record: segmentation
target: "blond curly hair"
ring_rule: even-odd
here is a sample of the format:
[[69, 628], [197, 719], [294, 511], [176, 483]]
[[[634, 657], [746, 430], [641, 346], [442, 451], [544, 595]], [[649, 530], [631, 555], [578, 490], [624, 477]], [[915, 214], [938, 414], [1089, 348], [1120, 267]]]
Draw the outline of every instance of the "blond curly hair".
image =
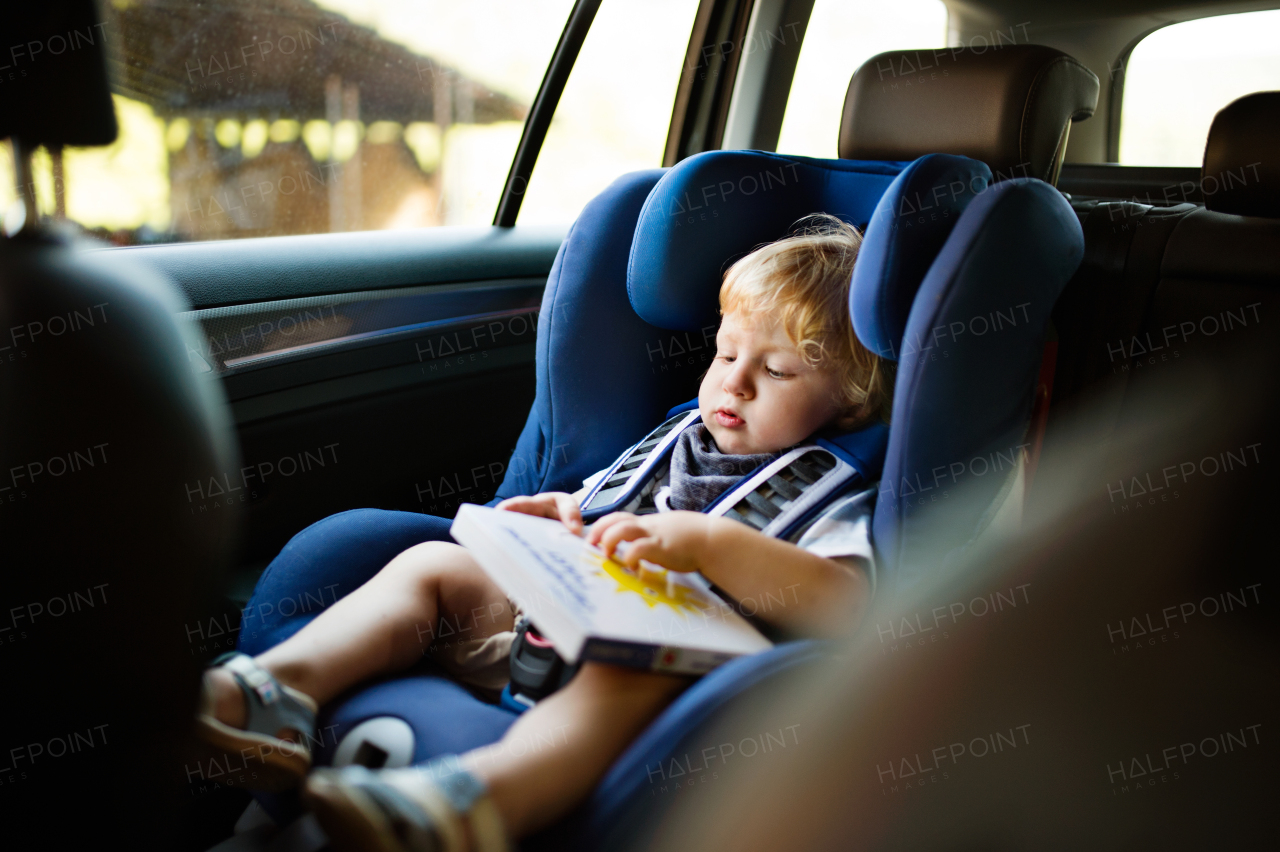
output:
[[747, 318], [766, 316], [778, 320], [808, 365], [838, 370], [841, 378], [841, 405], [845, 410], [837, 425], [850, 430], [878, 419], [888, 422], [892, 404], [893, 364], [870, 352], [857, 338], [849, 314], [849, 291], [853, 267], [863, 238], [859, 230], [832, 215], [816, 214], [801, 219], [788, 237], [759, 247], [733, 264], [726, 273], [719, 295], [721, 315], [734, 314]]

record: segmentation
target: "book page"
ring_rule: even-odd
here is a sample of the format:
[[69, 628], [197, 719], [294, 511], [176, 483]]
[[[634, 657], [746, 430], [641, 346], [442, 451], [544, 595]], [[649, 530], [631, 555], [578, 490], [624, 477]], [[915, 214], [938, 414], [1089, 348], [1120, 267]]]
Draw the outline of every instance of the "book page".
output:
[[[558, 521], [467, 505], [462, 506], [452, 532], [502, 588], [525, 611], [566, 660], [574, 661], [588, 639], [594, 648], [612, 642], [622, 646], [701, 651], [727, 658], [766, 649], [772, 645], [717, 595], [700, 575], [669, 572], [656, 566], [635, 573], [570, 532]], [[674, 663], [681, 654], [666, 655]], [[656, 655], [655, 666], [661, 664], [663, 655]]]

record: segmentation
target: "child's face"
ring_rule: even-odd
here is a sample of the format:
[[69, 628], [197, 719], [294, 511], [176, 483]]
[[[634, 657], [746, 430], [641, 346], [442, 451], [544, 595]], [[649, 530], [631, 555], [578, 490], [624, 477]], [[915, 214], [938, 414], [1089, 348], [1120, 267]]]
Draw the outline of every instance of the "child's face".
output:
[[837, 418], [842, 412], [838, 403], [839, 379], [834, 370], [808, 365], [779, 323], [764, 316], [743, 317], [735, 313], [724, 316], [717, 338], [717, 354], [699, 389], [699, 412], [722, 453], [738, 455], [775, 452], [798, 443]]

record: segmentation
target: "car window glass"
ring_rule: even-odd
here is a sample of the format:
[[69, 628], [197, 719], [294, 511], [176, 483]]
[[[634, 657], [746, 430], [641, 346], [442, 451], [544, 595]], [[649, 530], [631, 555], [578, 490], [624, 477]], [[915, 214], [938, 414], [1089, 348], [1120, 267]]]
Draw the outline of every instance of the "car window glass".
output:
[[[111, 45], [113, 89], [121, 135], [113, 145], [98, 149], [67, 149], [59, 158], [38, 150], [34, 167], [41, 214], [59, 215], [118, 244], [217, 239], [462, 224], [490, 224], [528, 111], [572, 6], [572, 0], [304, 0], [265, 3], [240, 0], [104, 0], [105, 32]], [[14, 201], [11, 152], [3, 145], [0, 205]]]
[[1214, 115], [1235, 99], [1255, 91], [1280, 89], [1280, 10], [1219, 16], [1172, 25], [1153, 32], [1136, 45], [1125, 64], [1119, 143], [1119, 163], [1130, 165], [1165, 166], [1200, 166], [1208, 133]]
[[572, 222], [585, 204], [622, 173], [661, 166], [677, 88], [698, 4], [697, 0], [605, 0], [598, 12], [568, 80], [532, 174], [520, 209], [519, 224]]
[[941, 0], [898, 0], [892, 4], [872, 0], [817, 0], [805, 34], [782, 125], [777, 150], [782, 153], [827, 158], [836, 157], [840, 120], [848, 86], [853, 74], [866, 60], [883, 51], [899, 49], [932, 49], [946, 46], [947, 13]]

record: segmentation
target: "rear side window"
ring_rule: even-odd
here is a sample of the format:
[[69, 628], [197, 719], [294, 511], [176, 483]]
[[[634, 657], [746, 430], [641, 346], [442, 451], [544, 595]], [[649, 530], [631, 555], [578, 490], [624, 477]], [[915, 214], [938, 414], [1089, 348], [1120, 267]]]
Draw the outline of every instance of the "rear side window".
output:
[[1219, 16], [1172, 25], [1153, 32], [1134, 47], [1125, 65], [1119, 143], [1119, 162], [1128, 165], [1157, 166], [1201, 166], [1207, 134], [1215, 114], [1235, 99], [1257, 91], [1280, 89], [1280, 10]]
[[[104, 24], [91, 34], [109, 40], [113, 93], [121, 134], [106, 148], [36, 153], [34, 168], [40, 214], [63, 218], [117, 245], [491, 223], [528, 112], [574, 0], [317, 0], [313, 2], [262, 3], [239, 0], [103, 0]], [[0, 206], [14, 200], [11, 154], [6, 144], [0, 159]], [[11, 59], [0, 74], [21, 74]]]
[[[823, 158], [836, 157], [841, 114], [848, 86], [854, 72], [870, 57], [887, 50], [940, 48], [947, 45], [947, 11], [941, 0], [896, 0], [890, 4], [878, 0], [817, 0], [807, 27], [782, 124], [777, 150], [782, 153]], [[1018, 42], [1026, 41], [1019, 33]]]
[[661, 167], [674, 102], [699, 0], [606, 0], [599, 9], [566, 84], [527, 187], [518, 218], [520, 224], [571, 223], [584, 205], [617, 177], [630, 171]]

